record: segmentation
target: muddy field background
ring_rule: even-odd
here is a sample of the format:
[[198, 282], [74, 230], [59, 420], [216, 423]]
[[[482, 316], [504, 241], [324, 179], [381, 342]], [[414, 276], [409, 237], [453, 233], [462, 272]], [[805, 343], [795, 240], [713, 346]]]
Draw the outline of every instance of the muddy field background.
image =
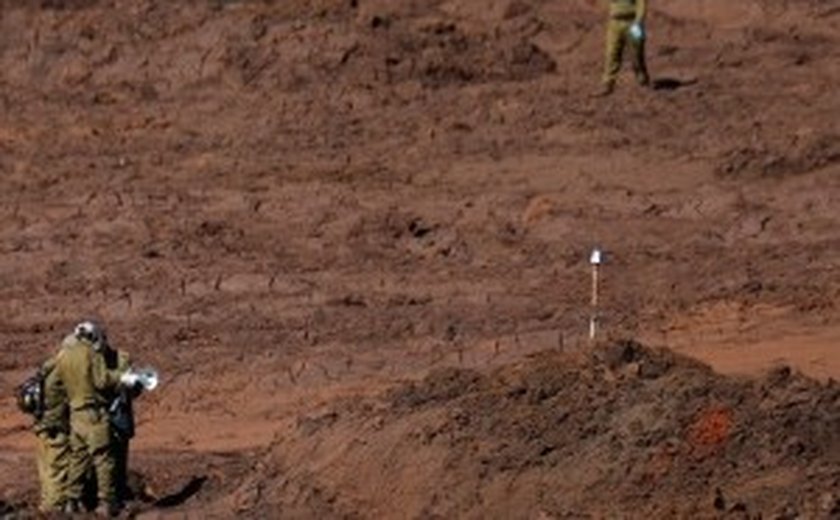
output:
[[[830, 0], [652, 3], [648, 60], [657, 88], [642, 92], [626, 70], [615, 96], [595, 99], [602, 65], [604, 17], [601, 3], [582, 0], [282, 1], [7, 1], [0, 3], [0, 393], [0, 496], [8, 508], [32, 508], [37, 491], [27, 420], [14, 408], [13, 389], [83, 316], [103, 318], [116, 345], [163, 372], [163, 387], [138, 401], [139, 423], [133, 465], [148, 480], [149, 502], [135, 506], [148, 515], [355, 517], [571, 518], [631, 511], [698, 517], [751, 512], [831, 515], [837, 509], [839, 430], [840, 322], [840, 2]], [[699, 358], [726, 376], [707, 373], [682, 358], [646, 379], [642, 361], [655, 353], [635, 346], [611, 361], [588, 351], [589, 251], [598, 244], [608, 251], [602, 298], [605, 347], [628, 337]], [[507, 375], [538, 382], [546, 365], [562, 383], [531, 401]], [[608, 417], [568, 423], [544, 416], [580, 402], [573, 419], [613, 410]], [[737, 434], [755, 425], [766, 435], [748, 438], [764, 455], [735, 449]], [[470, 430], [458, 414], [465, 407], [492, 422]], [[640, 452], [626, 448], [653, 431], [669, 432]], [[437, 423], [452, 435], [443, 443], [422, 438]], [[652, 410], [636, 410], [636, 391], [648, 392]], [[418, 389], [438, 398], [401, 400], [395, 397]], [[746, 403], [763, 403], [767, 417], [748, 416]], [[554, 464], [526, 462], [545, 447]], [[547, 446], [517, 448], [521, 435]], [[618, 486], [622, 470], [642, 479]], [[714, 434], [696, 433], [709, 416]], [[575, 480], [566, 474], [571, 467], [587, 469]], [[577, 449], [556, 455], [560, 441]]]

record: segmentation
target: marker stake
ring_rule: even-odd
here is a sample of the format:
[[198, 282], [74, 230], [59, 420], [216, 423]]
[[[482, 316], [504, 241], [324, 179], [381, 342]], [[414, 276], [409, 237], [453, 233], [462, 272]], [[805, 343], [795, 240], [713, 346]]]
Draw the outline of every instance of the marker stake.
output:
[[600, 266], [603, 260], [603, 253], [600, 249], [596, 248], [592, 252], [590, 258], [592, 283], [591, 294], [591, 311], [589, 333], [589, 337], [590, 341], [595, 341], [598, 326], [599, 292]]

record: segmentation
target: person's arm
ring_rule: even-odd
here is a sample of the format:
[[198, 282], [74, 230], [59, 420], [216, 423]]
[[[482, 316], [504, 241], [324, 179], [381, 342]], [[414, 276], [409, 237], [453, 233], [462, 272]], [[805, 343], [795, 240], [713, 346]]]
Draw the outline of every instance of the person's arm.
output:
[[636, 21], [641, 23], [645, 22], [647, 10], [647, 0], [636, 0]]
[[[116, 370], [120, 376], [132, 370], [133, 363], [129, 355], [123, 351], [117, 351], [117, 368]], [[142, 385], [136, 382], [136, 384], [126, 387], [126, 395], [129, 399], [133, 399], [139, 396], [142, 392]]]
[[42, 365], [41, 370], [44, 377], [43, 386], [43, 400], [44, 408], [38, 424], [38, 430], [42, 431], [46, 431], [48, 435], [53, 436], [58, 433], [66, 433], [68, 428], [67, 419], [67, 408], [68, 404], [65, 390], [56, 370], [57, 359], [61, 356], [61, 352], [58, 355], [50, 359]]
[[119, 384], [119, 379], [121, 374], [117, 371], [109, 368], [104, 352], [100, 351], [91, 351], [91, 373], [93, 385], [95, 389], [101, 392], [107, 391], [116, 388]]
[[41, 426], [44, 430], [53, 434], [61, 432], [66, 432], [67, 426], [66, 407], [68, 406], [66, 394], [62, 385], [55, 371], [51, 371], [45, 378], [44, 383], [44, 407], [43, 414], [40, 421]]

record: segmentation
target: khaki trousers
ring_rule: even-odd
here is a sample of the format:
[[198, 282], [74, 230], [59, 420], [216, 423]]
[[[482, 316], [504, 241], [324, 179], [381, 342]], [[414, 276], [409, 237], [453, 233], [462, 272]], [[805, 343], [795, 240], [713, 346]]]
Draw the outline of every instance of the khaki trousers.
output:
[[111, 430], [106, 411], [100, 410], [87, 409], [73, 412], [70, 419], [71, 427], [70, 445], [72, 454], [72, 459], [69, 471], [69, 497], [82, 501], [85, 488], [85, 482], [91, 467], [96, 480], [97, 497], [100, 503], [111, 504], [116, 503], [116, 490], [114, 478], [115, 468], [115, 462], [111, 442]]
[[603, 79], [604, 86], [611, 88], [615, 85], [621, 66], [625, 48], [630, 46], [632, 66], [637, 80], [642, 86], [650, 83], [645, 58], [645, 40], [638, 41], [630, 36], [630, 28], [635, 21], [631, 18], [614, 18], [609, 20], [607, 28], [605, 69]]

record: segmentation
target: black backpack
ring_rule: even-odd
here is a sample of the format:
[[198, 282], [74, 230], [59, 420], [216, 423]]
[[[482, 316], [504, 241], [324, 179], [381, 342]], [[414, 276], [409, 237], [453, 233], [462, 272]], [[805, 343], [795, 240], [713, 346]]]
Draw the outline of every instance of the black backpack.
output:
[[33, 416], [37, 419], [42, 418], [44, 411], [44, 376], [40, 370], [28, 378], [16, 388], [17, 406], [23, 412]]

